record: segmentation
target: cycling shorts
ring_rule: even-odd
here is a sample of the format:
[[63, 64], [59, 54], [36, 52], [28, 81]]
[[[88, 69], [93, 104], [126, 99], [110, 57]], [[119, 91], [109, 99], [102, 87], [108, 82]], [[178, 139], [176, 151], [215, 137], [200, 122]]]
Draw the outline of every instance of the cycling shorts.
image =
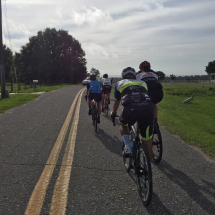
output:
[[88, 100], [94, 100], [98, 103], [100, 103], [102, 100], [102, 94], [100, 93], [93, 93], [89, 92], [88, 98], [90, 99]]
[[104, 85], [102, 90], [102, 94], [104, 97], [105, 94], [109, 94], [111, 91], [111, 86], [109, 85]]
[[148, 88], [148, 94], [154, 104], [156, 104], [160, 102], [161, 100], [162, 102], [163, 96], [163, 88], [161, 84], [157, 81], [149, 81], [145, 80], [146, 83]]
[[153, 132], [153, 124], [154, 114], [153, 116], [154, 107], [152, 103], [153, 102], [146, 102], [149, 104], [142, 107], [135, 108], [134, 106], [129, 105], [124, 108], [119, 118], [120, 123], [124, 126], [131, 126], [137, 122], [141, 131], [141, 138], [144, 140], [148, 140], [152, 138]]

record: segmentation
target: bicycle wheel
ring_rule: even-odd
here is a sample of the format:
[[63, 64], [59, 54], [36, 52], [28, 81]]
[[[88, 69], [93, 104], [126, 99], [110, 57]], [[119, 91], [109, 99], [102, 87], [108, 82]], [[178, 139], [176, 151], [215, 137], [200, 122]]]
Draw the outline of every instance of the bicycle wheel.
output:
[[155, 131], [153, 135], [153, 161], [157, 164], [161, 161], [162, 157], [162, 153], [163, 149], [162, 144], [162, 139], [159, 127], [157, 123], [154, 123], [154, 131]]
[[122, 142], [122, 149], [123, 161], [126, 171], [129, 172], [131, 168], [131, 166], [132, 156], [130, 155], [125, 155], [124, 150], [125, 144], [126, 143]]
[[152, 174], [151, 165], [147, 150], [145, 146], [146, 145], [140, 144], [138, 147], [136, 154], [135, 167], [135, 171], [137, 178], [137, 185], [138, 191], [144, 206], [148, 206], [150, 203], [152, 196], [152, 191], [153, 187], [152, 180]]

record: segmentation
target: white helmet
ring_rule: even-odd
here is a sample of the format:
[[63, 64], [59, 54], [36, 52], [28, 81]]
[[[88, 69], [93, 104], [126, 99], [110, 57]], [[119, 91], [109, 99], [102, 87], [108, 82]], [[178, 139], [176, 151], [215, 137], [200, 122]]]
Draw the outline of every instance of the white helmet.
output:
[[135, 69], [131, 68], [132, 67], [128, 67], [124, 69], [121, 74], [123, 79], [131, 79], [129, 78], [134, 79], [136, 78], [136, 73]]

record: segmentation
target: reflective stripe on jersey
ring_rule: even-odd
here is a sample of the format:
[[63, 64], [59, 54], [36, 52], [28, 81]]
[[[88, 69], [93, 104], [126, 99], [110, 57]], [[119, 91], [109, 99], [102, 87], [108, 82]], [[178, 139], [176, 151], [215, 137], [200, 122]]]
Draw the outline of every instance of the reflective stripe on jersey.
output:
[[146, 91], [147, 89], [148, 91], [147, 86], [145, 82], [141, 80], [131, 79], [124, 79], [116, 83], [115, 88], [114, 97], [117, 101], [117, 94], [119, 93], [121, 94], [124, 89], [128, 87], [134, 86], [138, 86], [143, 87]]
[[138, 81], [136, 82], [128, 82], [123, 84], [119, 87], [119, 91], [120, 93], [126, 88], [132, 86], [141, 86], [145, 88], [147, 91], [147, 86], [145, 84]]
[[136, 79], [139, 80], [141, 80], [149, 78], [156, 78], [154, 79], [158, 80], [158, 75], [155, 73], [150, 71], [144, 72], [144, 71], [136, 75]]

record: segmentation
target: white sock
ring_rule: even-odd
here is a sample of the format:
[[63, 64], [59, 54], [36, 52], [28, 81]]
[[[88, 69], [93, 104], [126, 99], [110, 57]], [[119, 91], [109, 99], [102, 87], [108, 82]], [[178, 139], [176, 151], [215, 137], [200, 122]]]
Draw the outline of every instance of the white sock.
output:
[[130, 148], [130, 140], [129, 135], [123, 135], [122, 138], [124, 142], [127, 147], [129, 146]]

